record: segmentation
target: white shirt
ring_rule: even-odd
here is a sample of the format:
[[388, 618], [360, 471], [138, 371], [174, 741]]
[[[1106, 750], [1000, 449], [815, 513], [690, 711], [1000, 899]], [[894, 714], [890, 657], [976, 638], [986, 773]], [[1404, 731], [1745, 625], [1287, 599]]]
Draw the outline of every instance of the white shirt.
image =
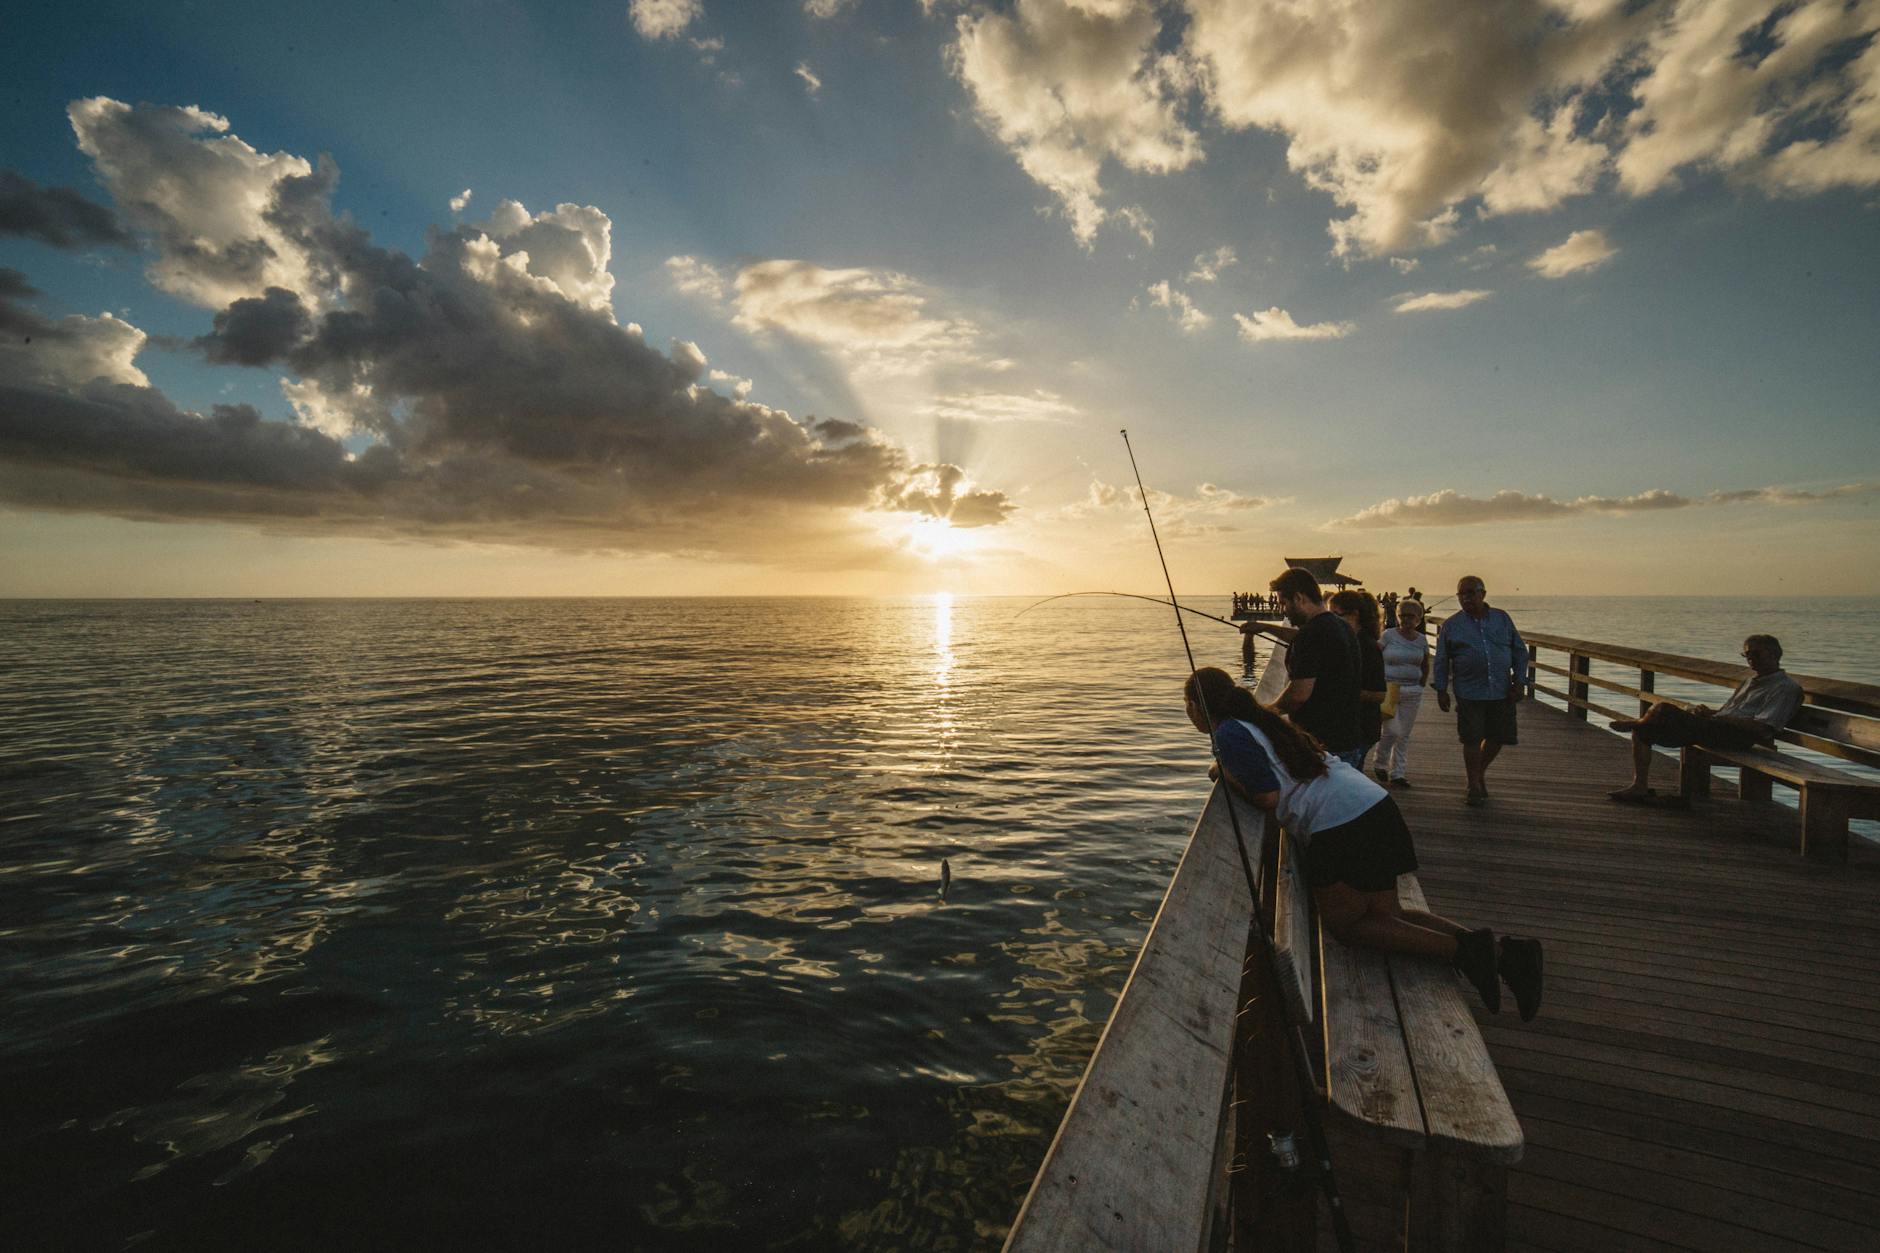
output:
[[1391, 628], [1383, 633], [1381, 643], [1387, 681], [1405, 685], [1420, 686], [1423, 680], [1423, 660], [1428, 651], [1428, 641], [1420, 632], [1407, 639], [1399, 629]]
[[1386, 790], [1347, 763], [1329, 755], [1324, 758], [1329, 770], [1325, 775], [1301, 783], [1287, 771], [1268, 738], [1249, 721], [1234, 720], [1247, 730], [1265, 753], [1280, 784], [1276, 814], [1287, 831], [1305, 845], [1314, 833], [1343, 825], [1361, 816], [1386, 797]]

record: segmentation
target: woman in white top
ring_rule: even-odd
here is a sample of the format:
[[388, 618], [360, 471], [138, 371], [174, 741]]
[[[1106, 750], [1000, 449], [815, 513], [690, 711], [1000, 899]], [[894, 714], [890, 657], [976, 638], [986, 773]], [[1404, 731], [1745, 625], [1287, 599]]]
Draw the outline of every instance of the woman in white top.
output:
[[1501, 979], [1514, 991], [1524, 1020], [1532, 1018], [1540, 1003], [1542, 971], [1539, 941], [1510, 936], [1499, 943], [1488, 928], [1471, 930], [1439, 915], [1401, 908], [1397, 892], [1397, 877], [1418, 867], [1411, 835], [1392, 797], [1348, 763], [1328, 754], [1312, 736], [1260, 705], [1222, 669], [1197, 669], [1185, 686], [1186, 711], [1195, 728], [1211, 736], [1231, 790], [1258, 808], [1274, 811], [1290, 837], [1304, 848], [1304, 866], [1321, 922], [1341, 943], [1436, 957], [1449, 962], [1472, 982], [1491, 1011], [1499, 1011]]
[[1406, 775], [1408, 741], [1419, 711], [1424, 689], [1428, 682], [1430, 665], [1429, 644], [1423, 633], [1425, 614], [1423, 604], [1408, 598], [1398, 604], [1398, 625], [1383, 632], [1381, 639], [1386, 682], [1398, 686], [1396, 712], [1382, 724], [1375, 765], [1376, 778], [1400, 787], [1411, 787]]

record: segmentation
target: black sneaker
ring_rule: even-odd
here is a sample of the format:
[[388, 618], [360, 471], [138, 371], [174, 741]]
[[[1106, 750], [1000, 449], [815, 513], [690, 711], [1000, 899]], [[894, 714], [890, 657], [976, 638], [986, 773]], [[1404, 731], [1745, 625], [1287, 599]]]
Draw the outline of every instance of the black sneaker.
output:
[[1406, 778], [1401, 777], [1391, 778], [1390, 783], [1394, 786], [1401, 788], [1411, 788], [1413, 784]]
[[1453, 964], [1479, 992], [1485, 1005], [1491, 1013], [1499, 1013], [1501, 1006], [1501, 990], [1496, 953], [1496, 941], [1492, 931], [1485, 928], [1468, 932], [1457, 938], [1457, 949]]
[[1543, 989], [1543, 957], [1541, 941], [1526, 937], [1504, 936], [1499, 945], [1499, 973], [1513, 992], [1522, 1022], [1532, 1021], [1540, 1009]]
[[1385, 769], [1380, 768], [1373, 771], [1379, 782], [1389, 782], [1389, 777]]

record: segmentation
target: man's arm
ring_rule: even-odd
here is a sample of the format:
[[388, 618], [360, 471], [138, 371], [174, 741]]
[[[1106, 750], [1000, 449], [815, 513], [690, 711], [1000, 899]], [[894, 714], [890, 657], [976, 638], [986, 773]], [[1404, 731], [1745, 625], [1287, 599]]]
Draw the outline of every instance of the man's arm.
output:
[[1289, 715], [1304, 705], [1314, 690], [1315, 678], [1294, 679], [1274, 702], [1272, 707], [1279, 713]]
[[1451, 668], [1448, 643], [1449, 628], [1447, 619], [1439, 629], [1433, 659], [1431, 663], [1432, 683], [1436, 691], [1439, 708], [1445, 713], [1450, 710], [1450, 698], [1448, 690]]
[[1511, 674], [1508, 698], [1511, 702], [1519, 702], [1525, 695], [1525, 678], [1527, 671], [1528, 649], [1510, 615], [1508, 618], [1511, 643]]

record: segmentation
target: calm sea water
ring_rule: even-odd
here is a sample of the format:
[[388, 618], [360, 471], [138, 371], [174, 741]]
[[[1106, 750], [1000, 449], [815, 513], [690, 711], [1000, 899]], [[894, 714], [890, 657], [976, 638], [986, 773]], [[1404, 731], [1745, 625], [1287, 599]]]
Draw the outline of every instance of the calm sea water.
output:
[[[975, 1248], [996, 1242], [1018, 1205], [1132, 963], [1205, 791], [1205, 747], [1179, 714], [1182, 655], [1166, 609], [1116, 599], [1066, 600], [1017, 617], [1026, 600], [890, 600], [338, 602], [0, 602], [0, 1092], [0, 1164], [15, 1247]], [[1730, 659], [1749, 628], [1782, 634], [1794, 670], [1880, 682], [1880, 601], [1515, 600], [1499, 601], [1532, 628]], [[1199, 619], [1190, 627], [1203, 661], [1237, 666], [1238, 635]]]

